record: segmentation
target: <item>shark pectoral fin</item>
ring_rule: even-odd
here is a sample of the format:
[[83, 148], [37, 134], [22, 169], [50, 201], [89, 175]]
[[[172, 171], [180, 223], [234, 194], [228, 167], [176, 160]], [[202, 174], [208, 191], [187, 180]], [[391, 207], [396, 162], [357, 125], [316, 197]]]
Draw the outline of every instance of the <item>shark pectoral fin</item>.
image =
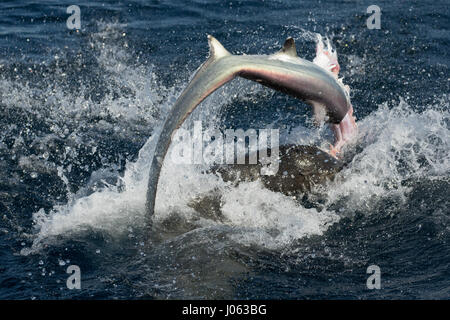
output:
[[306, 102], [311, 105], [313, 108], [314, 119], [314, 123], [316, 126], [320, 126], [321, 124], [325, 122], [327, 115], [326, 109], [324, 105], [314, 101], [309, 100], [309, 101]]

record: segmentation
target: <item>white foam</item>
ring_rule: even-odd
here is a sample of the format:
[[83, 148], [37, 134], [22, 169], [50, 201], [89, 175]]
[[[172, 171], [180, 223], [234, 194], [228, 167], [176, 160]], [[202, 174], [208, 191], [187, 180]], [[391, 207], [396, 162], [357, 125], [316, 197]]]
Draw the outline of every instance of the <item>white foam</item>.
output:
[[242, 244], [247, 245], [257, 244], [269, 248], [273, 249], [289, 245], [293, 241], [306, 236], [315, 235], [320, 235], [332, 224], [339, 220], [339, 216], [333, 212], [325, 210], [319, 212], [316, 208], [307, 209], [303, 207], [296, 201], [288, 196], [265, 189], [257, 180], [256, 182], [242, 183], [237, 187], [224, 194], [223, 199], [224, 203], [222, 209], [224, 215], [229, 221], [226, 223], [240, 228], [240, 231], [231, 235], [232, 239]]
[[[450, 170], [448, 153], [450, 140], [448, 103], [448, 98], [444, 97], [438, 104], [429, 107], [423, 112], [412, 112], [412, 107], [402, 100], [398, 105], [390, 109], [386, 104], [379, 106], [378, 110], [358, 122], [360, 134], [358, 143], [363, 145], [363, 150], [354, 157], [350, 165], [339, 174], [337, 180], [330, 185], [328, 194], [329, 204], [339, 202], [347, 208], [360, 209], [369, 212], [372, 205], [384, 197], [395, 197], [401, 203], [406, 200], [405, 196], [412, 188], [404, 181], [418, 179], [445, 179], [448, 175]], [[339, 200], [347, 199], [343, 202]]]

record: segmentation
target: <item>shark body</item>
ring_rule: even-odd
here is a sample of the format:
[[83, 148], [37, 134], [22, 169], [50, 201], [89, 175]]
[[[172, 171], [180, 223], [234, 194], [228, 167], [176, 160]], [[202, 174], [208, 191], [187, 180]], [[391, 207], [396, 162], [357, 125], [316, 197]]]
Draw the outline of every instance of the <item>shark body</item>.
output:
[[317, 120], [322, 120], [324, 115], [328, 116], [325, 120], [333, 125], [339, 125], [351, 110], [351, 106], [348, 94], [343, 85], [331, 72], [311, 62], [298, 57], [293, 38], [288, 38], [280, 51], [271, 55], [231, 55], [213, 36], [208, 36], [210, 51], [210, 57], [197, 71], [195, 75], [175, 103], [167, 117], [160, 134], [151, 163], [148, 184], [146, 204], [146, 209], [149, 215], [153, 215], [155, 204], [158, 181], [165, 156], [175, 132], [182, 124], [191, 112], [207, 97], [217, 89], [236, 77], [242, 77], [254, 81], [302, 100], [312, 105]]

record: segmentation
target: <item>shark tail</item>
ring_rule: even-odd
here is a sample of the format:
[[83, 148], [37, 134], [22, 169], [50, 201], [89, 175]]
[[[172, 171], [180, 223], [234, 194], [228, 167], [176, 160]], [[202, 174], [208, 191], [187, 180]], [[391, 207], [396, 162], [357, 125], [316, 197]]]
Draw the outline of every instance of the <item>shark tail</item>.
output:
[[171, 141], [175, 132], [194, 109], [199, 104], [209, 95], [224, 84], [234, 79], [239, 71], [238, 67], [233, 68], [232, 63], [227, 65], [226, 69], [221, 62], [227, 57], [232, 56], [222, 45], [219, 41], [209, 34], [208, 39], [210, 51], [209, 58], [202, 64], [188, 85], [181, 94], [168, 114], [160, 134], [154, 153], [150, 169], [147, 192], [146, 210], [151, 218], [155, 206], [157, 186], [163, 162]]

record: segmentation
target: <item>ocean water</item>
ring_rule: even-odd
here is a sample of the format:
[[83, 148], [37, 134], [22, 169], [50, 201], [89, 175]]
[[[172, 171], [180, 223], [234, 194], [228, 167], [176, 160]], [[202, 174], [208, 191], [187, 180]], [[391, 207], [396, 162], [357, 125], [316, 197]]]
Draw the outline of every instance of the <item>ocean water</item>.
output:
[[[450, 299], [449, 159], [450, 17], [447, 1], [260, 1], [178, 0], [156, 1], [80, 1], [2, 1], [0, 7], [0, 299]], [[268, 54], [277, 51], [289, 35], [295, 39], [300, 58], [314, 59], [316, 33], [329, 38], [337, 50], [344, 82], [349, 85], [359, 128], [357, 142], [346, 150], [347, 165], [333, 181], [300, 199], [269, 191], [258, 181], [232, 186], [213, 174], [204, 174], [204, 167], [164, 163], [152, 225], [150, 229], [144, 207], [150, 158], [164, 117], [196, 69], [208, 56], [207, 34], [213, 34], [233, 54]], [[188, 128], [198, 119], [207, 128], [280, 128], [281, 141], [325, 147], [333, 138], [327, 127], [316, 128], [311, 121], [311, 111], [302, 102], [239, 78], [213, 94], [192, 113], [184, 127]], [[220, 217], [211, 209], [197, 210], [191, 201], [210, 194], [220, 195]], [[68, 30], [66, 8], [74, 3], [80, 7], [81, 30]], [[368, 29], [366, 8], [374, 3], [381, 8], [381, 29]], [[81, 271], [81, 290], [66, 288], [67, 267], [77, 265]], [[366, 284], [368, 266], [380, 267], [381, 289], [369, 290]]]

